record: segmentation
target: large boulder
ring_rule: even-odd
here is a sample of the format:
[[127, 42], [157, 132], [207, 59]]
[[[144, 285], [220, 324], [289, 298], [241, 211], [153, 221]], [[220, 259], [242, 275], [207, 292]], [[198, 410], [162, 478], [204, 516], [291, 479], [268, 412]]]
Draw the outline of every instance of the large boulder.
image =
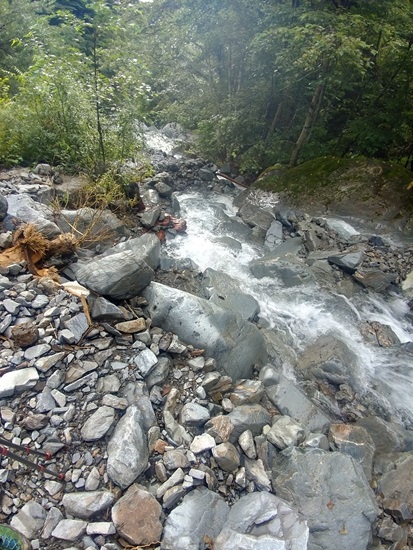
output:
[[240, 290], [239, 282], [223, 272], [209, 268], [204, 271], [202, 283], [206, 297], [212, 302], [221, 307], [239, 314], [245, 319], [249, 321], [253, 320], [259, 312], [260, 308], [259, 304], [256, 299]]
[[229, 511], [229, 507], [221, 496], [205, 488], [194, 491], [185, 496], [181, 504], [174, 509], [166, 519], [161, 547], [164, 550], [198, 550], [209, 540], [213, 541], [220, 532], [227, 518]]
[[116, 215], [109, 210], [101, 210], [88, 207], [83, 207], [76, 210], [63, 210], [58, 213], [56, 217], [56, 222], [62, 232], [74, 232], [76, 236], [83, 240], [83, 245], [87, 247], [88, 245], [94, 246], [98, 242], [101, 244], [120, 237], [128, 236], [129, 232], [124, 223], [119, 220]]
[[252, 273], [256, 278], [260, 279], [265, 277], [276, 278], [280, 279], [283, 284], [287, 288], [303, 284], [309, 284], [314, 282], [314, 276], [301, 259], [293, 255], [288, 254], [281, 259], [276, 252], [272, 252], [250, 262], [249, 266]]
[[78, 282], [98, 294], [102, 295], [115, 299], [128, 299], [137, 296], [153, 279], [155, 274], [153, 269], [143, 260], [137, 260], [132, 251], [126, 251], [115, 254], [98, 258], [82, 265], [76, 272], [76, 278]]
[[263, 338], [256, 326], [246, 321], [239, 315], [224, 309], [206, 300], [185, 292], [152, 282], [142, 293], [148, 302], [148, 313], [152, 320], [153, 324], [177, 335], [182, 341], [200, 348], [205, 349], [206, 354], [216, 359], [220, 369], [230, 376], [233, 380], [251, 377], [253, 365], [261, 365], [266, 363], [267, 355]]
[[321, 335], [313, 344], [310, 344], [298, 360], [297, 368], [305, 379], [315, 379], [319, 381], [327, 381], [336, 385], [347, 383], [355, 390], [361, 390], [363, 386], [361, 374], [356, 355], [344, 342], [332, 334]]
[[106, 250], [104, 254], [106, 256], [111, 256], [123, 252], [128, 251], [132, 252], [137, 261], [144, 261], [154, 270], [156, 270], [160, 262], [160, 252], [161, 248], [160, 241], [153, 233], [146, 233], [139, 237], [124, 241]]
[[235, 549], [252, 550], [267, 550], [271, 549], [278, 550], [306, 550], [308, 541], [309, 531], [307, 524], [288, 504], [279, 498], [267, 492], [256, 492], [245, 495], [233, 505], [221, 532], [215, 541], [214, 550], [231, 550]]
[[332, 549], [337, 550], [366, 550], [372, 538], [372, 525], [378, 515], [378, 509], [373, 492], [369, 485], [362, 468], [351, 456], [336, 452], [326, 452], [318, 449], [304, 452], [294, 447], [290, 452], [286, 451], [278, 456], [273, 468], [273, 487], [278, 496], [284, 499], [300, 511], [308, 523], [310, 530], [308, 550]]
[[43, 204], [36, 202], [28, 194], [17, 194], [13, 195], [8, 195], [7, 199], [8, 205], [8, 215], [15, 218], [24, 223], [33, 223], [39, 231], [47, 236], [47, 237], [52, 238], [61, 233], [61, 231], [54, 221], [54, 213], [50, 208]]

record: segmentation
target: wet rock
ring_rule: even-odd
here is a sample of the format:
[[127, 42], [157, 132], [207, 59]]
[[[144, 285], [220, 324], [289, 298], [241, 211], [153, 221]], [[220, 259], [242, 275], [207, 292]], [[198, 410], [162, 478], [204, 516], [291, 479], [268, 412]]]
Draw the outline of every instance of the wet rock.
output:
[[331, 424], [329, 431], [329, 440], [332, 449], [351, 456], [361, 465], [368, 481], [371, 481], [373, 463], [373, 459], [375, 451], [375, 446], [372, 439], [366, 430], [360, 426], [355, 426], [347, 424]]
[[107, 472], [110, 478], [118, 485], [123, 488], [126, 488], [146, 469], [149, 455], [147, 440], [146, 436], [140, 425], [141, 413], [137, 406], [130, 406], [123, 417], [119, 421], [109, 442], [108, 447], [108, 453]]
[[265, 277], [278, 278], [284, 286], [288, 288], [300, 285], [313, 283], [315, 279], [312, 273], [300, 258], [290, 255], [285, 256], [285, 260], [280, 258], [275, 251], [256, 260], [252, 260], [249, 265], [251, 272], [256, 278], [261, 279]]
[[302, 375], [307, 379], [314, 378], [321, 381], [325, 380], [337, 385], [347, 383], [355, 390], [363, 388], [356, 355], [345, 343], [331, 334], [327, 334], [320, 337], [312, 344], [307, 348], [298, 361], [298, 368]]
[[283, 227], [281, 222], [274, 220], [267, 231], [265, 237], [265, 241], [264, 245], [268, 250], [273, 250], [282, 242], [283, 238]]
[[127, 491], [117, 502], [112, 509], [112, 520], [120, 536], [134, 546], [147, 545], [151, 545], [159, 541], [162, 530], [162, 525], [160, 518], [162, 509], [155, 497], [138, 485], [134, 484]]
[[260, 372], [260, 378], [266, 387], [266, 391], [267, 395], [271, 401], [280, 411], [283, 415], [287, 415], [306, 427], [311, 431], [318, 432], [316, 431], [325, 432], [330, 424], [330, 419], [294, 384], [274, 368], [270, 366], [266, 366]]
[[247, 321], [253, 320], [259, 312], [260, 308], [256, 299], [245, 293], [240, 291], [239, 282], [234, 279], [225, 273], [208, 268], [204, 271], [202, 283], [206, 297], [212, 302], [221, 307], [239, 314]]
[[379, 489], [383, 496], [383, 506], [385, 510], [398, 520], [413, 519], [413, 486], [411, 476], [413, 465], [413, 452], [404, 452], [389, 457], [391, 466], [379, 479]]
[[397, 424], [385, 420], [376, 416], [370, 416], [357, 420], [356, 425], [364, 427], [372, 439], [374, 443], [377, 454], [391, 453], [396, 452], [411, 450], [413, 449], [413, 432], [408, 430]]
[[333, 255], [328, 257], [329, 263], [337, 266], [341, 268], [344, 272], [352, 274], [356, 271], [358, 266], [362, 263], [364, 256], [364, 251], [358, 251], [360, 252], [355, 252], [338, 255]]
[[198, 550], [204, 542], [209, 540], [214, 541], [221, 530], [227, 518], [229, 512], [229, 508], [222, 497], [211, 491], [205, 488], [197, 489], [185, 496], [181, 504], [171, 511], [165, 523], [162, 541], [162, 549], [167, 550]]
[[158, 283], [151, 283], [142, 293], [149, 303], [148, 312], [152, 319], [154, 324], [166, 330], [177, 334], [180, 339], [197, 347], [205, 350], [208, 355], [216, 359], [226, 373], [234, 379], [247, 378], [252, 374], [252, 366], [266, 361], [266, 353], [263, 339], [257, 328], [240, 317], [205, 300], [181, 291], [167, 287]]
[[376, 321], [371, 322], [365, 322], [360, 325], [360, 330], [365, 339], [374, 345], [378, 345], [382, 347], [390, 347], [397, 344], [400, 344], [400, 340], [391, 328], [391, 327]]
[[329, 453], [319, 450], [303, 452], [293, 448], [291, 452], [284, 454], [273, 464], [273, 487], [279, 497], [286, 500], [299, 509], [308, 522], [310, 530], [309, 548], [333, 548], [337, 550], [365, 550], [372, 538], [372, 525], [376, 518], [378, 511], [373, 492], [370, 488], [360, 465], [350, 456], [335, 452]]
[[366, 288], [381, 293], [385, 292], [390, 286], [394, 282], [393, 278], [378, 269], [358, 269], [353, 276], [356, 281]]
[[231, 550], [237, 548], [242, 548], [246, 550], [264, 550], [268, 549], [287, 550], [291, 549], [300, 550], [306, 550], [309, 533], [306, 521], [300, 518], [299, 514], [290, 507], [286, 502], [275, 496], [266, 492], [246, 494], [233, 505], [221, 532], [216, 539], [214, 545], [215, 550]]
[[89, 519], [96, 514], [102, 512], [112, 505], [115, 499], [114, 495], [108, 491], [93, 491], [89, 492], [65, 493], [61, 502], [65, 508], [66, 513], [75, 517], [83, 519]]

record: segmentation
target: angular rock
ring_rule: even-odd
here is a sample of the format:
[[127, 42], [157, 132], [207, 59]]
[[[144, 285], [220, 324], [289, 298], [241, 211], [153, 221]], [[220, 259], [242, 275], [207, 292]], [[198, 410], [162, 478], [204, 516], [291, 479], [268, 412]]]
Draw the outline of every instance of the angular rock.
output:
[[28, 368], [21, 369], [3, 374], [0, 379], [0, 398], [12, 396], [16, 393], [21, 393], [34, 387], [39, 379], [39, 375], [37, 371], [33, 366]]
[[46, 517], [46, 510], [38, 503], [34, 501], [30, 501], [24, 505], [21, 509], [12, 519], [9, 525], [25, 536], [29, 539], [35, 538], [40, 532], [44, 525]]
[[261, 381], [253, 380], [238, 380], [232, 392], [228, 396], [232, 403], [236, 406], [250, 404], [259, 403], [262, 398], [264, 394], [264, 387]]
[[235, 471], [240, 465], [240, 457], [238, 452], [236, 448], [233, 444], [229, 442], [225, 442], [218, 445], [212, 449], [212, 454], [219, 467], [225, 471], [230, 473]]
[[271, 251], [275, 249], [282, 242], [283, 238], [283, 227], [281, 221], [274, 220], [269, 228], [266, 233], [264, 246]]
[[134, 546], [151, 545], [159, 540], [162, 532], [162, 524], [160, 520], [162, 509], [155, 497], [138, 485], [134, 483], [127, 491], [116, 503], [112, 509], [112, 520], [119, 535]]
[[348, 253], [339, 255], [329, 256], [328, 259], [329, 263], [337, 266], [347, 273], [353, 274], [357, 269], [357, 267], [362, 263], [364, 256], [364, 251], [358, 251], [360, 252]]
[[51, 534], [54, 537], [62, 540], [69, 541], [74, 541], [78, 540], [85, 534], [88, 523], [86, 521], [70, 519], [62, 519], [54, 529]]
[[271, 481], [268, 476], [265, 470], [263, 462], [261, 459], [253, 460], [245, 458], [244, 463], [245, 464], [246, 478], [250, 481], [254, 482], [256, 488], [261, 491], [271, 491]]
[[254, 404], [252, 405], [242, 405], [235, 408], [228, 416], [233, 426], [233, 430], [230, 435], [230, 441], [235, 443], [241, 434], [246, 430], [250, 430], [254, 436], [260, 434], [264, 426], [271, 423], [271, 415], [265, 408], [258, 404]]
[[161, 245], [159, 239], [153, 234], [147, 233], [139, 237], [127, 240], [116, 245], [105, 251], [104, 255], [109, 256], [128, 251], [132, 252], [137, 262], [143, 261], [147, 264], [155, 271], [159, 265]]
[[132, 298], [140, 294], [143, 289], [149, 284], [154, 277], [154, 271], [144, 260], [137, 261], [132, 251], [126, 251], [120, 253], [90, 261], [82, 266], [76, 271], [76, 277], [78, 282], [97, 293], [116, 299], [125, 299]]
[[363, 286], [376, 292], [385, 292], [390, 286], [393, 282], [393, 280], [390, 276], [378, 269], [358, 269], [353, 275], [354, 279]]
[[309, 431], [316, 432], [325, 432], [330, 424], [331, 420], [293, 383], [271, 366], [266, 366], [261, 370], [259, 375], [265, 386], [267, 395], [270, 400], [280, 411], [283, 415], [287, 415], [306, 427]]
[[114, 495], [108, 491], [92, 491], [89, 492], [65, 493], [62, 500], [62, 503], [65, 508], [66, 513], [75, 517], [83, 519], [89, 519], [96, 514], [102, 512], [112, 505], [115, 499]]
[[128, 334], [132, 334], [146, 330], [146, 323], [144, 318], [137, 318], [139, 319], [134, 319], [130, 321], [121, 322], [116, 324], [115, 328], [120, 331]]
[[121, 487], [126, 488], [146, 469], [149, 455], [147, 438], [140, 425], [141, 413], [137, 406], [132, 405], [127, 410], [124, 416], [120, 419], [108, 444], [108, 453], [107, 472], [112, 481]]
[[276, 418], [271, 428], [266, 434], [268, 441], [281, 450], [283, 450], [291, 446], [296, 446], [304, 440], [306, 433], [304, 428], [298, 423], [288, 416], [280, 416], [282, 417]]
[[246, 495], [239, 499], [232, 507], [221, 532], [216, 539], [214, 545], [214, 550], [232, 550], [236, 549], [251, 550], [307, 550], [309, 531], [307, 524], [285, 501], [267, 492], [255, 492]]
[[412, 452], [399, 453], [389, 457], [392, 464], [390, 468], [384, 472], [379, 481], [379, 489], [383, 496], [383, 508], [397, 520], [413, 519], [413, 485], [412, 480], [413, 456]]
[[149, 303], [148, 312], [154, 324], [168, 331], [175, 333], [183, 341], [205, 350], [209, 356], [215, 358], [220, 366], [232, 379], [249, 378], [254, 364], [262, 364], [266, 362], [266, 352], [263, 338], [257, 328], [252, 324], [244, 321], [241, 317], [219, 307], [206, 300], [197, 297], [185, 292], [167, 287], [158, 283], [151, 283], [142, 293]]
[[209, 540], [214, 541], [221, 530], [227, 518], [229, 512], [229, 508], [222, 497], [204, 487], [193, 491], [184, 497], [182, 503], [173, 510], [166, 519], [161, 546], [163, 550], [199, 550], [204, 542]]
[[375, 452], [375, 446], [372, 439], [366, 430], [360, 426], [356, 426], [347, 424], [331, 424], [329, 431], [329, 439], [331, 448], [340, 452], [352, 456], [362, 467], [368, 481], [371, 481], [373, 463], [373, 459]]
[[100, 439], [107, 433], [114, 423], [115, 417], [115, 410], [111, 407], [104, 406], [100, 407], [90, 416], [81, 429], [81, 435], [84, 441], [95, 441]]
[[201, 428], [210, 418], [210, 414], [208, 410], [204, 407], [196, 403], [188, 403], [183, 406], [180, 415], [180, 423], [186, 428], [190, 430], [192, 428]]
[[289, 453], [280, 455], [273, 468], [273, 487], [278, 496], [286, 500], [299, 509], [308, 522], [310, 530], [309, 548], [333, 548], [337, 550], [366, 550], [372, 537], [372, 526], [378, 514], [378, 509], [373, 492], [368, 484], [361, 466], [350, 456], [335, 452], [327, 453], [318, 449], [304, 452], [294, 448]]

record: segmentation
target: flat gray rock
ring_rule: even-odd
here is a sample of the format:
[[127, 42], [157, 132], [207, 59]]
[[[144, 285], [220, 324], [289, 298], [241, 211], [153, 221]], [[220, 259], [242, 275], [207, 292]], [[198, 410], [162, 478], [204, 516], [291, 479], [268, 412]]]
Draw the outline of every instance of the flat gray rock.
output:
[[66, 513], [75, 517], [83, 519], [88, 519], [97, 514], [105, 510], [112, 505], [115, 499], [114, 495], [108, 491], [86, 491], [88, 492], [65, 493], [62, 500], [62, 503], [65, 508]]
[[165, 523], [161, 546], [162, 550], [199, 550], [204, 541], [204, 537], [215, 540], [226, 520], [229, 512], [229, 507], [221, 496], [205, 488], [201, 488], [194, 491], [185, 496], [181, 504], [171, 511]]
[[309, 533], [307, 524], [291, 506], [278, 497], [266, 492], [256, 492], [242, 496], [232, 507], [222, 530], [216, 539], [214, 546], [214, 550], [233, 550], [237, 549], [250, 550], [306, 550]]
[[12, 396], [16, 393], [21, 393], [35, 386], [40, 377], [35, 367], [28, 367], [30, 368], [21, 369], [3, 374], [0, 379], [0, 398]]
[[115, 420], [115, 412], [114, 408], [107, 406], [101, 406], [90, 416], [81, 429], [81, 435], [84, 441], [95, 441], [101, 439], [109, 430], [112, 426]]
[[82, 265], [76, 272], [76, 277], [78, 282], [97, 293], [106, 296], [116, 299], [127, 299], [137, 296], [151, 281], [154, 277], [154, 270], [143, 260], [137, 260], [132, 251], [126, 251], [116, 254], [96, 259]]
[[153, 324], [174, 333], [184, 342], [206, 350], [206, 354], [216, 359], [219, 367], [233, 379], [247, 378], [251, 377], [253, 364], [265, 364], [267, 356], [263, 339], [258, 329], [252, 324], [246, 321], [240, 316], [223, 309], [208, 301], [185, 292], [157, 283], [151, 283], [142, 293], [149, 303], [148, 312], [152, 319]]
[[126, 488], [133, 483], [138, 476], [146, 469], [149, 456], [147, 438], [140, 424], [142, 414], [137, 406], [131, 405], [127, 410], [124, 416], [120, 419], [108, 444], [108, 454], [107, 471], [109, 476], [113, 482], [122, 488]]
[[362, 469], [350, 456], [335, 452], [326, 452], [319, 450], [312, 450], [305, 452], [293, 448], [291, 452], [282, 454], [273, 464], [273, 488], [277, 495], [289, 502], [300, 511], [310, 527], [309, 550], [317, 550], [321, 548], [339, 550], [366, 550], [372, 538], [372, 526], [378, 514], [378, 509], [373, 491], [370, 487]]

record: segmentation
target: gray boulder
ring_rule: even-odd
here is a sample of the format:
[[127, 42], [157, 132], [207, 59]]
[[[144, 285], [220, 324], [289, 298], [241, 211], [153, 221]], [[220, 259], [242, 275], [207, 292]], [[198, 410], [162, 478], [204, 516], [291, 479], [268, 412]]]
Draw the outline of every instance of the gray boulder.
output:
[[137, 296], [153, 279], [155, 274], [153, 269], [143, 260], [137, 260], [132, 251], [127, 251], [116, 254], [110, 256], [102, 257], [84, 264], [76, 271], [76, 277], [78, 282], [97, 293], [103, 295], [116, 299], [128, 299]]
[[248, 294], [241, 292], [239, 282], [225, 273], [209, 268], [204, 271], [202, 283], [206, 297], [212, 302], [221, 307], [239, 314], [245, 319], [249, 321], [253, 320], [259, 312], [260, 308], [259, 304], [255, 298]]
[[309, 533], [306, 521], [300, 518], [297, 512], [292, 509], [285, 501], [267, 492], [256, 492], [245, 495], [233, 505], [222, 530], [215, 541], [214, 550], [232, 550], [236, 549], [251, 550], [306, 550]]
[[329, 453], [318, 449], [304, 452], [294, 448], [289, 452], [282, 453], [274, 463], [273, 472], [273, 486], [276, 493], [299, 510], [308, 522], [310, 533], [308, 550], [332, 549], [337, 550], [366, 550], [372, 538], [372, 525], [378, 515], [378, 509], [373, 492], [370, 487], [360, 465], [350, 456], [335, 452]]
[[331, 383], [338, 385], [346, 383], [350, 384], [353, 389], [358, 390], [363, 387], [361, 376], [356, 354], [342, 341], [332, 334], [321, 335], [312, 345], [307, 348], [298, 360], [297, 368], [306, 380], [314, 378], [321, 381], [326, 380]]
[[144, 261], [154, 270], [156, 270], [160, 262], [160, 253], [161, 247], [159, 239], [153, 234], [147, 233], [142, 236], [124, 241], [106, 250], [104, 254], [106, 256], [111, 256], [119, 253], [128, 251], [132, 252], [137, 261]]
[[133, 483], [138, 476], [146, 469], [148, 461], [149, 454], [147, 438], [141, 426], [142, 414], [139, 408], [133, 405], [128, 408], [124, 416], [120, 419], [108, 444], [108, 452], [107, 473], [114, 483], [122, 488], [126, 488]]
[[377, 292], [385, 292], [394, 281], [389, 275], [378, 269], [359, 269], [353, 275], [354, 279], [364, 287], [370, 290]]
[[6, 197], [1, 194], [0, 195], [0, 222], [4, 220], [7, 214], [8, 208], [8, 202]]
[[109, 210], [100, 210], [87, 207], [83, 207], [77, 210], [62, 210], [56, 217], [56, 222], [62, 232], [74, 232], [76, 236], [85, 240], [84, 246], [93, 245], [97, 242], [102, 243], [107, 242], [119, 237], [129, 236], [129, 232], [123, 222], [118, 219], [116, 215]]
[[329, 432], [329, 439], [331, 448], [345, 454], [352, 456], [362, 467], [368, 481], [370, 481], [372, 476], [373, 460], [375, 452], [375, 445], [367, 430], [362, 427], [348, 424], [331, 424]]
[[205, 488], [194, 491], [185, 496], [181, 504], [174, 509], [167, 518], [164, 527], [163, 538], [161, 544], [162, 550], [199, 550], [207, 539], [215, 540], [217, 536], [220, 532], [229, 514], [229, 507], [221, 496]]
[[252, 367], [256, 364], [260, 365], [265, 363], [267, 356], [263, 339], [256, 326], [244, 320], [241, 316], [221, 308], [206, 300], [182, 291], [157, 283], [151, 283], [142, 293], [148, 302], [148, 312], [152, 320], [153, 324], [175, 334], [184, 342], [205, 349], [206, 354], [216, 359], [219, 367], [234, 380], [244, 378], [249, 378], [252, 373]]
[[281, 221], [274, 220], [269, 228], [266, 233], [264, 247], [270, 250], [273, 250], [282, 242], [283, 238], [283, 227]]
[[43, 204], [36, 202], [27, 194], [16, 194], [7, 196], [8, 208], [8, 215], [17, 218], [19, 221], [27, 223], [33, 223], [40, 232], [51, 238], [56, 236], [61, 233], [60, 228], [54, 222], [54, 213], [50, 208]]
[[344, 272], [352, 274], [356, 271], [358, 266], [362, 263], [364, 255], [363, 251], [358, 251], [360, 252], [355, 252], [337, 255], [333, 255], [328, 257], [328, 261], [332, 264], [337, 266], [341, 268]]
[[265, 366], [260, 372], [260, 378], [266, 387], [266, 391], [267, 395], [271, 401], [280, 411], [284, 415], [288, 415], [305, 426], [312, 432], [326, 432], [331, 421], [327, 415], [323, 412], [302, 392], [298, 389], [297, 385], [293, 383], [271, 366]]
[[287, 255], [282, 259], [274, 252], [257, 259], [251, 261], [249, 265], [251, 271], [254, 276], [259, 279], [266, 277], [277, 277], [287, 288], [303, 284], [309, 284], [314, 282], [314, 276], [302, 260], [292, 255]]

